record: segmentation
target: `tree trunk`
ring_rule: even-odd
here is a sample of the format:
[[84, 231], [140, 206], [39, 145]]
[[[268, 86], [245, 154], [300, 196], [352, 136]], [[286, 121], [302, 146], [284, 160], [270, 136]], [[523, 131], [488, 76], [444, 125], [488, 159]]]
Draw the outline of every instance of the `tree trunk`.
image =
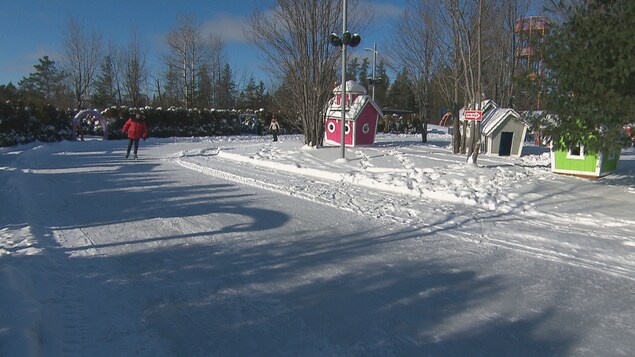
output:
[[423, 143], [427, 143], [428, 142], [427, 138], [428, 132], [428, 125], [427, 120], [424, 119], [426, 118], [422, 118], [422, 141]]
[[461, 149], [460, 147], [460, 150], [461, 154], [465, 154], [467, 149], [466, 145], [467, 137], [467, 121], [463, 121], [462, 126]]
[[480, 129], [481, 131], [481, 125], [480, 121], [475, 124], [476, 129], [475, 134], [475, 142], [472, 155], [472, 163], [476, 164], [477, 162], [478, 156], [480, 152], [481, 136]]
[[[458, 117], [459, 109], [456, 100], [453, 106], [453, 126], [452, 124], [453, 130], [453, 153], [456, 154], [460, 153], [461, 149], [461, 138], [462, 138], [461, 134], [459, 116]], [[455, 98], [458, 98], [458, 93], [455, 93]]]

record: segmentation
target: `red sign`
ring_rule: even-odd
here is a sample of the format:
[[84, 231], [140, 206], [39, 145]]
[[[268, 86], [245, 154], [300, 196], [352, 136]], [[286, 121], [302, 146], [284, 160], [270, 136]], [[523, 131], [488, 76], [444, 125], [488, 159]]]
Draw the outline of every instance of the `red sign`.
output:
[[472, 120], [481, 121], [482, 119], [482, 111], [480, 110], [466, 110], [465, 113], [465, 119], [468, 120]]

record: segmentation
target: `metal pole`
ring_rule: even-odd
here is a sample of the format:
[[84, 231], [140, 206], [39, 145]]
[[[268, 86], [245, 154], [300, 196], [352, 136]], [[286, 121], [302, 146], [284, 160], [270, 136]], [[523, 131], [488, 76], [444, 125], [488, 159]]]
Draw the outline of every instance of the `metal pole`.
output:
[[[346, 159], [345, 138], [345, 127], [346, 103], [346, 49], [347, 45], [342, 43], [342, 72], [341, 95], [341, 158]], [[343, 29], [342, 34], [346, 33], [347, 27], [347, 0], [343, 0]]]
[[374, 43], [373, 46], [373, 66], [372, 77], [373, 81], [372, 94], [372, 98], [374, 102], [375, 100], [375, 90], [376, 82], [375, 84], [376, 78], [376, 60], [377, 54], [376, 47], [376, 43]]
[[372, 49], [370, 48], [365, 48], [365, 50], [374, 52], [373, 53], [373, 57], [372, 66], [373, 66], [372, 71], [371, 83], [372, 89], [372, 97], [373, 101], [375, 100], [375, 96], [376, 76], [376, 59], [377, 55], [376, 44], [375, 42]]

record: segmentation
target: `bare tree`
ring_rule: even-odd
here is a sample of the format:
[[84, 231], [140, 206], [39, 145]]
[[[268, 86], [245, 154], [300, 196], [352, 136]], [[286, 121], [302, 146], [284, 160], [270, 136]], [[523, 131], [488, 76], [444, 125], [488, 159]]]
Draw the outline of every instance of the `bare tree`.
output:
[[427, 125], [430, 118], [431, 94], [433, 62], [438, 56], [438, 47], [435, 42], [434, 29], [436, 25], [431, 14], [431, 4], [429, 0], [413, 0], [406, 3], [406, 9], [397, 24], [397, 36], [391, 51], [395, 61], [401, 68], [407, 68], [410, 81], [418, 106], [418, 116], [422, 124], [422, 141], [427, 142]]
[[134, 29], [131, 33], [131, 38], [127, 49], [122, 56], [123, 86], [127, 99], [132, 106], [142, 106], [144, 101], [143, 88], [147, 80], [146, 50], [140, 44], [136, 31]]
[[[431, 12], [437, 23], [436, 40], [439, 45], [440, 55], [440, 65], [434, 73], [434, 78], [445, 98], [451, 105], [454, 121], [454, 153], [466, 153], [468, 144], [471, 144], [471, 156], [478, 155], [479, 148], [474, 145], [480, 145], [479, 141], [466, 141], [467, 123], [463, 121], [462, 134], [459, 127], [458, 112], [459, 108], [477, 109], [481, 102], [483, 94], [501, 104], [511, 104], [514, 96], [514, 80], [516, 64], [515, 54], [516, 48], [515, 27], [517, 20], [525, 14], [533, 0], [428, 0], [436, 3]], [[470, 132], [478, 135], [476, 128]]]
[[248, 20], [249, 28], [248, 35], [252, 44], [258, 48], [264, 57], [267, 68], [275, 79], [280, 82], [288, 97], [284, 98], [284, 104], [279, 106], [285, 117], [301, 130], [305, 137], [305, 144], [314, 146], [318, 144], [322, 129], [322, 113], [331, 94], [336, 78], [336, 67], [339, 50], [329, 45], [328, 35], [341, 27], [341, 0], [276, 0], [274, 8], [267, 12], [256, 10]]
[[122, 72], [122, 68], [124, 63], [122, 49], [118, 46], [111, 42], [108, 47], [106, 56], [112, 58], [113, 84], [113, 88], [116, 97], [116, 101], [118, 105], [122, 105], [124, 100], [123, 95]]
[[461, 128], [461, 124], [459, 120], [459, 109], [465, 104], [464, 97], [464, 88], [462, 82], [462, 75], [463, 67], [460, 57], [459, 29], [455, 19], [451, 14], [450, 9], [456, 6], [457, 0], [434, 0], [435, 4], [432, 8], [431, 13], [434, 17], [437, 24], [435, 34], [435, 42], [440, 53], [439, 64], [434, 74], [434, 78], [443, 95], [450, 104], [453, 121], [453, 152], [457, 154], [465, 151], [465, 135], [462, 135]]
[[220, 102], [220, 86], [218, 85], [221, 80], [223, 68], [226, 61], [225, 46], [221, 38], [218, 34], [211, 33], [207, 37], [207, 54], [203, 66], [205, 67], [201, 70], [201, 74], [208, 78], [211, 86], [211, 91], [200, 95], [205, 98], [205, 102], [207, 106], [213, 106], [218, 107]]
[[196, 78], [199, 67], [206, 57], [206, 47], [200, 24], [195, 21], [194, 17], [191, 16], [177, 17], [177, 28], [171, 31], [167, 36], [166, 40], [171, 52], [166, 59], [166, 63], [171, 67], [169, 73], [179, 73], [180, 89], [182, 92], [183, 105], [187, 108], [191, 107], [194, 100], [196, 85]]
[[489, 98], [502, 105], [513, 107], [514, 85], [517, 64], [516, 55], [517, 40], [516, 24], [527, 12], [532, 0], [489, 0], [483, 10], [482, 17], [487, 26], [483, 26], [481, 35], [482, 55], [482, 84], [483, 92]]
[[64, 51], [64, 56], [66, 71], [69, 75], [76, 102], [77, 108], [80, 109], [84, 107], [85, 102], [90, 95], [92, 83], [99, 67], [102, 47], [102, 39], [97, 33], [86, 34], [85, 31], [75, 19], [71, 19], [67, 24], [63, 35]]
[[[439, 0], [439, 11], [438, 16], [451, 32], [440, 33], [438, 37], [444, 45], [443, 53], [451, 54], [452, 61], [450, 65], [452, 78], [455, 82], [452, 90], [455, 103], [459, 103], [459, 93], [463, 94], [463, 106], [472, 109], [480, 109], [482, 88], [481, 25], [483, 10], [483, 2], [488, 0]], [[457, 146], [461, 148], [459, 152], [464, 153], [467, 146], [465, 124], [463, 126], [463, 134], [459, 135], [458, 106], [454, 108], [454, 151], [458, 153]], [[473, 124], [470, 133], [468, 161], [476, 163], [477, 156], [480, 146], [480, 129]], [[460, 146], [458, 139], [460, 135]]]

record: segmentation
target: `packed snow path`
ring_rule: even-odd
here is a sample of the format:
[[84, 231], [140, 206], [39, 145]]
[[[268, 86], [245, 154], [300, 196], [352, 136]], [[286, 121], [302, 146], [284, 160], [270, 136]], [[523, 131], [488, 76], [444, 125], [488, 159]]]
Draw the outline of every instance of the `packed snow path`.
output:
[[[632, 265], [633, 237], [627, 233], [628, 218], [555, 210], [548, 216], [534, 206], [553, 200], [554, 190], [569, 191], [578, 202], [597, 201], [605, 186], [581, 194], [574, 188], [537, 180], [532, 187], [514, 186], [507, 198], [526, 190], [526, 199], [489, 210], [486, 193], [474, 198], [481, 206], [429, 199], [416, 200], [380, 184], [398, 179], [373, 166], [370, 151], [352, 151], [359, 159], [359, 173], [342, 176], [306, 177], [274, 160], [272, 167], [231, 157], [232, 150], [283, 156], [303, 167], [316, 155], [298, 156], [256, 140], [243, 142], [151, 140], [141, 145], [141, 161], [123, 160], [125, 142], [115, 141], [34, 145], [0, 152], [1, 207], [0, 234], [0, 355], [140, 356], [215, 355], [389, 356], [540, 355], [613, 356], [630, 355], [635, 348], [635, 290]], [[435, 176], [439, 171], [419, 168], [410, 149], [378, 148], [380, 153], [398, 161], [414, 189], [426, 173]], [[362, 183], [374, 178], [379, 190], [370, 190]]]

